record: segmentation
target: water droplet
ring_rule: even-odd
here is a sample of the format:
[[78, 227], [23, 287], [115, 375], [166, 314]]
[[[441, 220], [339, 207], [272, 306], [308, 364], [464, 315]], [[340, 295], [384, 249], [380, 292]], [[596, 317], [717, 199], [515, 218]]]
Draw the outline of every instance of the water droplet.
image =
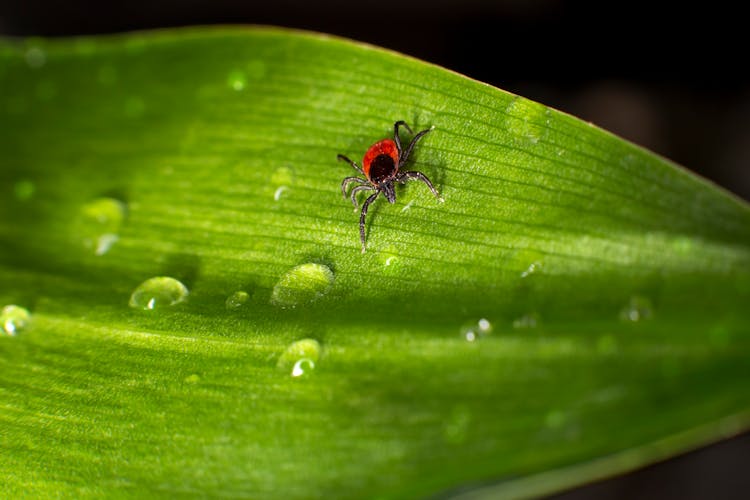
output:
[[542, 265], [541, 261], [534, 261], [520, 274], [521, 278], [525, 278], [536, 272], [537, 272], [541, 269]]
[[126, 210], [124, 203], [116, 199], [108, 197], [102, 197], [93, 200], [82, 207], [83, 213], [89, 218], [101, 224], [119, 227], [124, 218]]
[[540, 104], [520, 97], [514, 97], [506, 110], [506, 117], [505, 121], [507, 130], [513, 135], [515, 140], [532, 144], [536, 144], [546, 132], [546, 128], [542, 125], [547, 123], [547, 108]]
[[292, 377], [299, 377], [307, 375], [315, 369], [315, 363], [310, 359], [306, 358], [302, 358], [295, 363], [292, 369], [291, 374]]
[[488, 335], [492, 332], [492, 326], [489, 320], [482, 318], [477, 321], [465, 324], [461, 329], [461, 336], [470, 342], [474, 342]]
[[277, 362], [277, 368], [291, 374], [294, 377], [299, 377], [313, 370], [320, 357], [321, 347], [319, 343], [314, 339], [306, 338], [295, 342], [288, 346], [286, 350], [282, 353]]
[[187, 299], [189, 292], [183, 283], [171, 277], [153, 277], [143, 282], [132, 292], [129, 303], [130, 307], [146, 310], [150, 310], [172, 306], [183, 302]]
[[292, 184], [294, 179], [294, 171], [289, 167], [284, 166], [276, 169], [271, 177], [271, 183], [276, 186], [287, 185]]
[[27, 64], [30, 68], [37, 69], [42, 67], [46, 62], [46, 53], [40, 47], [32, 46], [27, 49], [24, 55]]
[[15, 183], [14, 188], [14, 193], [16, 198], [20, 201], [26, 201], [32, 198], [35, 192], [35, 185], [32, 181], [23, 179]]
[[627, 304], [620, 312], [620, 320], [627, 322], [637, 322], [651, 319], [653, 315], [653, 308], [650, 300], [641, 296], [632, 296]]
[[377, 253], [378, 259], [382, 265], [384, 271], [393, 274], [398, 273], [400, 270], [402, 262], [397, 253], [396, 246], [390, 245], [382, 251]]
[[0, 315], [0, 321], [4, 333], [10, 336], [14, 336], [26, 327], [29, 323], [31, 319], [31, 315], [27, 309], [13, 304], [4, 306]]
[[127, 210], [126, 205], [119, 200], [108, 197], [102, 197], [93, 200], [82, 206], [78, 227], [78, 232], [82, 238], [84, 247], [89, 249], [99, 256], [106, 254], [119, 238], [118, 233], [126, 216]]
[[481, 334], [488, 334], [492, 332], [492, 326], [488, 319], [482, 318], [480, 318], [480, 319], [477, 323], [478, 328]]
[[513, 328], [518, 329], [532, 329], [537, 327], [539, 320], [539, 316], [535, 313], [530, 313], [522, 316], [518, 318], [513, 321]]
[[528, 279], [533, 276], [541, 274], [544, 266], [544, 254], [536, 250], [528, 248], [524, 248], [516, 251], [509, 260], [508, 265], [509, 269], [519, 272], [519, 276], [523, 279]]
[[284, 308], [312, 303], [327, 293], [333, 285], [334, 275], [330, 268], [322, 264], [314, 263], [307, 263], [295, 267], [285, 273], [274, 287], [271, 297], [271, 303]]
[[142, 98], [136, 97], [131, 97], [126, 100], [125, 105], [124, 111], [126, 116], [130, 118], [136, 118], [140, 117], [144, 114], [145, 110], [145, 103]]
[[288, 190], [287, 186], [279, 186], [274, 193], [274, 200], [278, 202], [284, 192]]
[[271, 181], [270, 185], [276, 187], [273, 195], [274, 201], [279, 201], [284, 194], [285, 193], [290, 190], [290, 187], [294, 180], [294, 172], [290, 167], [284, 166], [276, 169], [271, 176]]
[[227, 82], [230, 88], [236, 91], [240, 91], [244, 90], [247, 84], [247, 79], [244, 73], [238, 70], [234, 70], [228, 75]]
[[109, 233], [105, 233], [98, 238], [94, 252], [98, 256], [106, 254], [109, 250], [119, 239], [119, 235]]
[[249, 294], [244, 291], [240, 290], [236, 291], [226, 299], [225, 307], [229, 310], [233, 310], [241, 308], [249, 299]]

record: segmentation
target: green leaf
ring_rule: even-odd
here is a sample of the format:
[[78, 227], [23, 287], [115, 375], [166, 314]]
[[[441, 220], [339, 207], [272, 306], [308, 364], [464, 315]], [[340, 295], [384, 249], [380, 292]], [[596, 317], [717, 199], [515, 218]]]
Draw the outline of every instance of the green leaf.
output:
[[[258, 28], [186, 30], [67, 40], [4, 41], [0, 48], [0, 298], [6, 335], [0, 339], [0, 481], [5, 496], [201, 495], [296, 498], [420, 496], [483, 484], [476, 494], [534, 495], [626, 470], [746, 429], [750, 420], [750, 212], [747, 204], [673, 164], [573, 117], [428, 64], [368, 46], [319, 35]], [[395, 120], [406, 120], [415, 131], [435, 127], [417, 145], [410, 164], [430, 177], [444, 200], [442, 204], [419, 181], [397, 187], [397, 202], [375, 201], [367, 216], [367, 253], [360, 253], [358, 213], [341, 193], [340, 180], [357, 172], [335, 158], [340, 153], [359, 161], [372, 142], [391, 135]]]

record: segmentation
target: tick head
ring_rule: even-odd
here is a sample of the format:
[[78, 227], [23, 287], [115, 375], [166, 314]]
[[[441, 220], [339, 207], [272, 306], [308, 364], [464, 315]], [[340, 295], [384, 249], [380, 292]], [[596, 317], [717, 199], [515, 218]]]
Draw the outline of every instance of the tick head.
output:
[[381, 185], [381, 189], [389, 203], [393, 204], [396, 200], [396, 196], [393, 182], [386, 182]]

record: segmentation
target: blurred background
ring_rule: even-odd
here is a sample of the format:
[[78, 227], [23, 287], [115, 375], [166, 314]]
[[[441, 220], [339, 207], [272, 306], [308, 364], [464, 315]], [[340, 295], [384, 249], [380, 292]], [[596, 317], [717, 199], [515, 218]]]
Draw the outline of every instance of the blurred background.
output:
[[[673, 160], [750, 201], [750, 81], [747, 70], [746, 16], [738, 8], [714, 2], [708, 4], [616, 2], [577, 2], [558, 0], [382, 0], [378, 1], [318, 0], [312, 2], [232, 0], [130, 0], [126, 2], [87, 0], [1, 0], [0, 5], [0, 36], [62, 36], [100, 34], [168, 27], [211, 24], [267, 24], [326, 32], [385, 47], [434, 63], [580, 117]], [[655, 498], [743, 498], [750, 489], [750, 434], [746, 434], [624, 476], [554, 496], [557, 500]]]

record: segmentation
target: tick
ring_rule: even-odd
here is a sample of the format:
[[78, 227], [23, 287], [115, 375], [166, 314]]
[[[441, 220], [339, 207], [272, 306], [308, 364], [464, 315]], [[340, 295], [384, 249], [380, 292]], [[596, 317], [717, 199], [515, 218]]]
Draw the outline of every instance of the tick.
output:
[[360, 236], [363, 254], [366, 250], [365, 223], [366, 214], [371, 203], [382, 193], [390, 204], [395, 203], [396, 197], [394, 182], [405, 183], [409, 180], [419, 180], [425, 183], [430, 190], [437, 198], [441, 199], [439, 194], [425, 174], [418, 171], [405, 171], [401, 170], [407, 162], [412, 151], [419, 140], [433, 128], [426, 129], [416, 133], [406, 148], [402, 149], [398, 128], [402, 126], [411, 134], [413, 133], [409, 126], [403, 121], [397, 121], [394, 125], [394, 134], [393, 139], [383, 139], [370, 146], [363, 158], [362, 167], [342, 154], [337, 155], [338, 160], [346, 161], [365, 178], [353, 176], [344, 178], [341, 185], [343, 195], [346, 199], [348, 186], [353, 183], [357, 184], [352, 190], [349, 196], [355, 208], [358, 207], [356, 196], [360, 191], [375, 191], [365, 201], [362, 206], [360, 218]]

